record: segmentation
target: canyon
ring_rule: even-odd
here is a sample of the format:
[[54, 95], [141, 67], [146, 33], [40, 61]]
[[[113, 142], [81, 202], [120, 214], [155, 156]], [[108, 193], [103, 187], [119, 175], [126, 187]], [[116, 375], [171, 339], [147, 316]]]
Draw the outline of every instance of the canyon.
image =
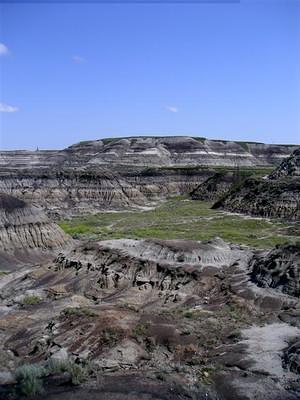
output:
[[79, 399], [136, 400], [140, 399], [279, 400], [297, 400], [300, 396], [300, 301], [299, 192], [300, 151], [296, 146], [220, 141], [188, 137], [130, 137], [81, 142], [63, 150], [0, 151], [0, 399], [41, 399], [54, 400]]
[[81, 142], [63, 150], [5, 151], [0, 151], [0, 192], [8, 194], [42, 207], [50, 214], [58, 217], [78, 212], [93, 212], [109, 208], [138, 207], [170, 196], [189, 193], [208, 178], [214, 175], [220, 167], [271, 168], [277, 165], [294, 150], [296, 146], [210, 140], [203, 138], [181, 137], [130, 137]]

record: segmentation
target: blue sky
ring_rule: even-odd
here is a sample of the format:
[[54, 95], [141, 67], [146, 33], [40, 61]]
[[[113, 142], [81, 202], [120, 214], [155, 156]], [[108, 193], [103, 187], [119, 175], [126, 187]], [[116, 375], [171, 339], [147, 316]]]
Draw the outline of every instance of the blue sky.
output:
[[81, 140], [118, 136], [145, 135], [189, 135], [220, 139], [245, 140], [273, 143], [300, 143], [300, 0], [243, 1], [235, 4], [88, 4], [79, 3], [0, 4], [0, 119], [0, 144], [2, 149], [63, 148]]

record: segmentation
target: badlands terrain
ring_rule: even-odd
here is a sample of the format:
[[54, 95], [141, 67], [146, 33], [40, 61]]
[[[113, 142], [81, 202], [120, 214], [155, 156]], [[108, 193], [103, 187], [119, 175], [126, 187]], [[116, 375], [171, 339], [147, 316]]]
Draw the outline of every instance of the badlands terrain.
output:
[[82, 142], [60, 151], [0, 151], [0, 399], [95, 400], [183, 399], [234, 400], [294, 400], [300, 398], [300, 152], [296, 146], [210, 140], [189, 137], [131, 137]]

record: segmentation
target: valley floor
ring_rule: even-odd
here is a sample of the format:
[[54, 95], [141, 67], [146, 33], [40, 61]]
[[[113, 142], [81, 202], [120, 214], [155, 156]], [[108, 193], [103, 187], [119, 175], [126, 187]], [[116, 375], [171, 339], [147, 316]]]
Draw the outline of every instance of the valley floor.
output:
[[227, 241], [259, 248], [268, 248], [288, 242], [296, 242], [300, 236], [300, 231], [296, 224], [289, 224], [275, 220], [245, 216], [212, 209], [209, 202], [193, 200], [181, 196], [172, 198], [150, 210], [126, 210], [122, 212], [105, 212], [92, 215], [83, 216], [61, 221], [59, 224], [64, 231], [76, 238], [92, 240], [101, 240], [126, 238], [139, 239], [148, 239], [152, 238], [163, 239], [209, 240], [217, 236]]

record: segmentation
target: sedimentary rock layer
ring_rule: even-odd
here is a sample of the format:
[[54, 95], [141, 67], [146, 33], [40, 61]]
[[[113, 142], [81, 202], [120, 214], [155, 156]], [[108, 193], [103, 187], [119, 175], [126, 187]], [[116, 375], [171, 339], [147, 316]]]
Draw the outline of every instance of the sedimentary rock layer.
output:
[[223, 171], [217, 172], [199, 185], [189, 193], [193, 200], [203, 200], [208, 201], [215, 202], [221, 198], [234, 186], [240, 185], [246, 178], [252, 175], [255, 172], [250, 170], [240, 171], [235, 171], [233, 170], [229, 171]]
[[64, 216], [82, 212], [94, 212], [105, 209], [118, 209], [126, 207], [135, 207], [144, 206], [154, 200], [162, 199], [169, 196], [187, 193], [215, 172], [209, 169], [195, 168], [127, 168], [123, 171], [121, 167], [111, 170], [101, 167], [87, 169], [81, 168], [76, 170], [66, 169], [60, 170], [56, 169], [31, 170], [22, 172], [12, 171], [8, 174], [0, 174], [0, 187], [1, 191], [42, 207], [52, 215], [59, 214]]
[[[106, 398], [105, 381], [114, 378], [114, 382], [125, 381], [114, 390], [110, 389], [110, 398], [139, 398], [145, 394], [147, 398], [162, 399], [159, 395], [153, 397], [153, 385], [148, 382], [164, 381], [175, 393], [163, 397], [170, 400], [182, 398], [266, 400], [283, 399], [296, 400], [299, 389], [298, 369], [299, 365], [299, 346], [296, 340], [291, 347], [289, 342], [299, 336], [299, 298], [280, 291], [280, 287], [258, 287], [250, 280], [248, 267], [257, 259], [268, 265], [268, 254], [217, 240], [205, 242], [170, 240], [114, 240], [90, 243], [76, 243], [73, 249], [63, 251], [53, 262], [5, 276], [0, 282], [2, 303], [0, 310], [1, 341], [0, 378], [12, 384], [7, 387], [0, 386], [0, 399], [16, 399], [17, 389], [12, 374], [17, 366], [24, 363], [47, 367], [58, 360], [79, 367], [90, 366], [90, 378], [101, 376], [100, 384], [95, 387], [95, 381], [86, 383], [78, 393], [74, 387], [70, 396], [80, 398], [88, 393], [93, 398]], [[55, 370], [43, 377], [46, 398], [62, 400], [68, 397], [70, 375]], [[297, 249], [278, 249], [277, 255], [282, 261], [278, 269], [290, 273], [287, 264], [296, 261]], [[128, 381], [132, 373], [142, 383], [138, 390], [132, 385], [128, 394]], [[174, 379], [188, 389], [188, 394], [180, 387], [174, 386]], [[287, 321], [289, 313], [297, 315], [293, 320]], [[294, 287], [289, 279], [288, 289]]]
[[187, 137], [134, 137], [121, 139], [111, 139], [82, 142], [60, 151], [0, 151], [0, 191], [37, 205], [41, 206], [53, 216], [73, 214], [83, 212], [96, 212], [100, 210], [144, 206], [151, 202], [173, 195], [185, 194], [190, 192], [215, 173], [214, 167], [222, 165], [230, 166], [237, 165], [243, 166], [276, 165], [289, 154], [293, 146], [268, 145], [256, 143], [245, 143], [218, 141]]
[[0, 192], [0, 257], [2, 261], [2, 268], [6, 260], [8, 263], [10, 256], [15, 254], [19, 255], [23, 252], [29, 253], [30, 251], [45, 250], [49, 250], [63, 246], [67, 241], [67, 236], [56, 224], [50, 221], [39, 207], [29, 205], [23, 201], [6, 194]]
[[181, 137], [128, 137], [81, 142], [61, 151], [0, 151], [0, 167], [22, 168], [31, 167], [36, 168], [56, 166], [60, 167], [89, 165], [124, 165], [147, 166], [170, 166], [203, 165], [210, 166], [221, 165], [234, 166], [237, 162], [242, 166], [269, 166], [278, 165], [282, 159], [288, 156], [297, 147], [290, 145], [271, 145], [258, 143], [210, 140], [203, 138]]
[[274, 181], [255, 178], [248, 178], [241, 186], [232, 190], [222, 199], [214, 204], [213, 208], [222, 208], [234, 212], [239, 212], [247, 214], [269, 218], [281, 218], [287, 220], [300, 220], [299, 198], [300, 188], [300, 180], [288, 178]]

